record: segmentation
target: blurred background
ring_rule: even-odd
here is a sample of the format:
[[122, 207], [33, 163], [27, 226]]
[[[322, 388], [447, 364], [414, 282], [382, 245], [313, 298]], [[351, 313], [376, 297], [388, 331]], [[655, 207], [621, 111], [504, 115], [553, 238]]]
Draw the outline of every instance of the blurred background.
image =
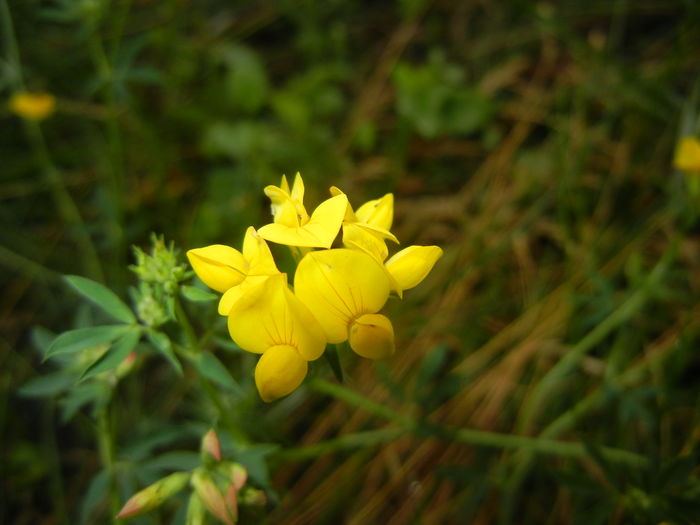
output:
[[[337, 400], [312, 385], [273, 405], [260, 403], [251, 378], [255, 360], [225, 345], [225, 328], [212, 305], [187, 304], [196, 331], [218, 330], [209, 347], [226, 366], [239, 389], [216, 385], [218, 404], [205, 394], [191, 366], [180, 379], [162, 358], [144, 359], [116, 388], [111, 419], [123, 498], [152, 476], [186, 462], [202, 431], [216, 422], [227, 437], [226, 451], [247, 466], [256, 485], [268, 491], [268, 507], [240, 523], [699, 523], [700, 519], [698, 376], [700, 260], [697, 178], [673, 168], [673, 153], [680, 136], [697, 134], [700, 87], [700, 4], [690, 0], [559, 2], [424, 1], [22, 0], [0, 0], [2, 59], [0, 71], [0, 262], [3, 293], [0, 297], [0, 522], [24, 524], [109, 523], [110, 516], [95, 438], [94, 390], [72, 388], [59, 374], [62, 363], [42, 362], [42, 350], [55, 334], [92, 323], [98, 315], [69, 290], [60, 275], [79, 274], [103, 283], [127, 300], [135, 283], [133, 245], [149, 250], [154, 232], [181, 251], [217, 242], [239, 247], [246, 227], [270, 222], [264, 186], [301, 171], [307, 186], [307, 208], [327, 197], [329, 185], [342, 187], [355, 206], [392, 191], [396, 200], [394, 231], [403, 244], [440, 244], [445, 254], [425, 283], [386, 307], [396, 326], [398, 352], [379, 364], [344, 355], [345, 386], [364, 396], [359, 403]], [[184, 523], [183, 506], [176, 502], [136, 523]], [[47, 94], [39, 114], [29, 115], [11, 102], [18, 93]], [[331, 369], [321, 361], [310, 374], [333, 381]], [[393, 432], [398, 417], [412, 420], [412, 431]], [[536, 445], [538, 435], [565, 446]]]

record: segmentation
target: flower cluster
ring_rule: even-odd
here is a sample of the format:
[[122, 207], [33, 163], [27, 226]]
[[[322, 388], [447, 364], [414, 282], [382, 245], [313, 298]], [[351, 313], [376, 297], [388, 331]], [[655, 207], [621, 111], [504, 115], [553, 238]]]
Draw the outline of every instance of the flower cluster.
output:
[[[257, 230], [250, 226], [246, 232], [241, 251], [225, 245], [213, 245], [188, 251], [187, 256], [195, 272], [206, 285], [223, 294], [219, 303], [219, 313], [228, 317], [228, 328], [232, 338], [242, 349], [261, 355], [255, 370], [255, 382], [262, 399], [269, 402], [289, 394], [300, 385], [307, 373], [308, 363], [322, 356], [327, 343], [347, 342], [357, 354], [372, 359], [386, 358], [394, 353], [394, 334], [391, 320], [379, 313], [392, 292], [402, 298], [403, 291], [420, 284], [443, 253], [438, 246], [410, 246], [390, 257], [386, 241], [399, 242], [390, 231], [393, 218], [393, 194], [366, 203], [354, 210], [343, 192], [333, 186], [330, 190], [331, 196], [308, 214], [304, 205], [304, 184], [298, 173], [291, 190], [284, 175], [279, 186], [267, 186], [264, 191], [271, 201], [273, 222]], [[266, 241], [289, 246], [298, 261], [291, 289], [286, 275], [278, 270]], [[343, 248], [331, 248], [341, 230]]]

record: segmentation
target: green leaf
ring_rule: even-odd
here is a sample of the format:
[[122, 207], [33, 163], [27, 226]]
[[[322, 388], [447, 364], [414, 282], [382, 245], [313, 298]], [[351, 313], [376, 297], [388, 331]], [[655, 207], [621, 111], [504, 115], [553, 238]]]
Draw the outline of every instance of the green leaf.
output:
[[128, 306], [115, 294], [103, 285], [89, 279], [82, 277], [73, 275], [69, 275], [64, 277], [67, 282], [78, 292], [117, 320], [131, 324], [136, 323], [136, 318]]
[[178, 374], [178, 375], [183, 376], [183, 369], [172, 348], [172, 344], [168, 336], [160, 332], [154, 331], [149, 331], [147, 334], [148, 339], [154, 346], [171, 364]]
[[139, 327], [134, 327], [127, 332], [96, 360], [85, 369], [78, 382], [81, 382], [101, 373], [116, 367], [126, 358], [136, 345], [141, 335], [141, 331]]
[[74, 353], [101, 345], [111, 343], [132, 327], [129, 325], [102, 325], [104, 326], [91, 327], [78, 329], [66, 332], [58, 336], [50, 345], [44, 357], [45, 360], [55, 355]]
[[223, 388], [238, 394], [242, 394], [242, 390], [223, 364], [210, 352], [205, 351], [199, 353], [193, 362], [198, 371], [207, 378]]
[[328, 347], [324, 353], [325, 358], [332, 370], [337, 381], [342, 384], [344, 380], [342, 367], [340, 361], [338, 353], [338, 345], [335, 345]]
[[246, 468], [251, 478], [255, 480], [261, 487], [268, 489], [271, 485], [267, 460], [267, 456], [274, 453], [279, 450], [280, 446], [276, 444], [256, 444], [236, 450], [235, 459]]
[[185, 285], [181, 287], [182, 294], [187, 300], [195, 302], [207, 302], [212, 301], [218, 298], [218, 295], [208, 291], [192, 286]]
[[166, 470], [175, 470], [190, 471], [199, 466], [201, 462], [201, 458], [199, 452], [185, 451], [172, 451], [160, 455], [154, 458], [141, 463], [139, 467], [143, 470], [153, 470], [157, 471]]
[[61, 371], [33, 378], [27, 382], [18, 389], [18, 395], [25, 397], [43, 397], [52, 396], [64, 391], [71, 387], [75, 382], [75, 375]]
[[82, 498], [80, 509], [80, 524], [93, 523], [93, 513], [100, 504], [105, 501], [107, 496], [110, 485], [110, 477], [109, 472], [105, 470], [101, 470], [91, 480]]
[[56, 335], [45, 328], [40, 326], [36, 326], [32, 328], [30, 336], [33, 346], [39, 351], [41, 355], [45, 355], [48, 349], [53, 341], [56, 337]]
[[62, 423], [69, 422], [81, 408], [90, 403], [93, 403], [95, 407], [100, 407], [105, 405], [109, 401], [110, 391], [104, 382], [91, 382], [75, 386], [67, 392], [66, 397], [59, 402], [62, 410], [61, 419]]

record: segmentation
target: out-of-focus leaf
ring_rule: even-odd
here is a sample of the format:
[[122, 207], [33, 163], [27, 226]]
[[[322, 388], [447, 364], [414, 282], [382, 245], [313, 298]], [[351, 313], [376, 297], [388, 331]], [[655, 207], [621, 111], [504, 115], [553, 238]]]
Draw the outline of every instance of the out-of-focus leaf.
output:
[[200, 465], [201, 461], [200, 454], [196, 452], [188, 451], [174, 451], [165, 453], [147, 461], [140, 463], [140, 468], [147, 470], [167, 470], [190, 471]]
[[195, 302], [209, 302], [214, 300], [218, 298], [218, 295], [208, 291], [192, 286], [185, 285], [181, 287], [182, 294], [187, 300]]
[[133, 350], [141, 336], [141, 329], [134, 326], [131, 330], [124, 334], [121, 338], [111, 345], [109, 349], [105, 352], [95, 361], [85, 369], [80, 378], [81, 382], [103, 372], [111, 369], [119, 365], [128, 355]]
[[105, 470], [101, 470], [91, 480], [82, 498], [80, 508], [80, 523], [85, 524], [94, 523], [94, 518], [93, 514], [96, 508], [106, 500], [109, 487], [109, 473]]
[[273, 444], [258, 444], [236, 450], [235, 455], [236, 460], [244, 466], [248, 471], [250, 477], [254, 479], [257, 484], [266, 489], [270, 487], [270, 482], [269, 469], [266, 462], [266, 457], [279, 449], [279, 445]]
[[136, 319], [134, 315], [127, 305], [115, 294], [103, 285], [89, 279], [82, 277], [73, 275], [69, 275], [64, 278], [73, 288], [108, 314], [116, 319], [125, 323], [135, 323]]
[[75, 386], [68, 391], [66, 397], [59, 402], [62, 410], [62, 421], [65, 422], [73, 418], [79, 409], [88, 404], [94, 402], [96, 407], [103, 406], [109, 398], [109, 389], [101, 382], [90, 382]]
[[62, 354], [74, 353], [101, 345], [111, 343], [123, 334], [132, 328], [130, 325], [105, 325], [101, 326], [83, 328], [63, 333], [56, 338], [49, 347], [44, 357], [45, 360], [55, 355]]
[[223, 364], [210, 352], [203, 351], [199, 353], [193, 361], [194, 364], [198, 371], [207, 378], [223, 388], [238, 394], [242, 394], [242, 390]]
[[55, 334], [43, 327], [39, 326], [34, 326], [31, 331], [31, 340], [34, 346], [41, 354], [41, 355], [45, 355], [54, 339], [57, 338]]
[[75, 383], [76, 377], [74, 374], [60, 371], [33, 378], [27, 382], [18, 389], [18, 394], [25, 397], [43, 397], [52, 396], [62, 392], [68, 389]]
[[158, 351], [168, 360], [179, 375], [182, 376], [183, 372], [182, 367], [173, 350], [171, 341], [164, 333], [151, 330], [152, 331], [147, 332], [147, 336], [149, 340]]
[[253, 114], [261, 108], [266, 101], [268, 89], [268, 80], [263, 64], [255, 53], [249, 49], [238, 45], [235, 46], [227, 46], [220, 52], [229, 69], [226, 80], [226, 93], [236, 107], [249, 114]]

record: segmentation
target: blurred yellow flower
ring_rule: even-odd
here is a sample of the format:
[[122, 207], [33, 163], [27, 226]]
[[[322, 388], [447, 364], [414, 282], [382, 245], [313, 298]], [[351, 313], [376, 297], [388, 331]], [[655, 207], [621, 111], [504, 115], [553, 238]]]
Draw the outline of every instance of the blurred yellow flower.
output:
[[9, 108], [15, 114], [23, 118], [30, 120], [41, 120], [46, 118], [54, 112], [56, 103], [54, 96], [48, 93], [40, 93], [18, 92], [13, 94], [9, 102]]
[[274, 222], [259, 229], [260, 236], [269, 241], [294, 247], [307, 247], [330, 248], [340, 228], [347, 206], [347, 198], [344, 194], [333, 197], [320, 204], [309, 217], [303, 205], [304, 185], [301, 177], [298, 173], [291, 192], [284, 175], [280, 187], [272, 186], [265, 187], [265, 194], [271, 199]]
[[690, 172], [700, 172], [700, 140], [692, 136], [684, 136], [677, 146], [674, 157], [673, 164], [678, 169]]

